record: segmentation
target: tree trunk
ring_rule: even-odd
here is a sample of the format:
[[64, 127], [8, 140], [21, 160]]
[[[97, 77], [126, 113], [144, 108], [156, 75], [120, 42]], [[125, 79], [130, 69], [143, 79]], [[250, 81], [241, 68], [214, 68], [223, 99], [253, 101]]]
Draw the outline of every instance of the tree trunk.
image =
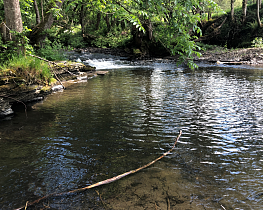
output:
[[149, 41], [151, 41], [153, 36], [153, 31], [152, 24], [149, 18], [147, 21], [147, 29], [148, 37]]
[[101, 14], [99, 11], [97, 14], [97, 19], [95, 29], [98, 30], [99, 28], [101, 18]]
[[40, 16], [38, 7], [37, 2], [38, 1], [34, 0], [34, 3], [33, 1], [36, 16], [36, 23], [39, 24], [40, 24], [41, 20], [40, 22]]
[[262, 27], [262, 24], [261, 23], [259, 11], [260, 7], [260, 0], [257, 0], [257, 19], [258, 27]]
[[7, 29], [6, 26], [4, 22], [2, 22], [1, 26], [0, 24], [1, 28], [1, 33], [3, 42], [6, 43], [7, 39], [6, 35], [7, 36], [6, 34], [7, 32], [6, 33]]
[[107, 26], [107, 32], [109, 32], [111, 28], [110, 21], [109, 20], [109, 16], [110, 15], [106, 14], [105, 19]]
[[43, 4], [43, 0], [40, 1], [41, 5], [41, 11], [42, 21], [44, 21], [44, 13]]
[[244, 23], [246, 19], [247, 7], [247, 0], [243, 0], [242, 3], [242, 7], [243, 15], [242, 22]]
[[4, 0], [4, 9], [5, 13], [6, 25], [4, 25], [5, 29], [2, 29], [6, 31], [5, 37], [6, 41], [14, 41], [13, 46], [14, 47], [16, 48], [18, 54], [25, 53], [24, 42], [23, 37], [22, 39], [18, 39], [14, 33], [11, 32], [14, 31], [20, 33], [23, 31], [23, 27], [21, 14], [20, 9], [19, 0]]
[[80, 11], [80, 20], [79, 20], [81, 27], [82, 33], [84, 36], [85, 33], [85, 29], [84, 16], [85, 18], [84, 13], [84, 5], [82, 5]]
[[208, 14], [208, 21], [211, 19], [212, 15], [211, 11], [209, 9]]
[[23, 31], [23, 28], [21, 14], [20, 9], [19, 0], [4, 0], [4, 7], [5, 15], [6, 25], [8, 28], [7, 32], [6, 30], [7, 37], [6, 35], [7, 41], [12, 41], [10, 40], [14, 39], [14, 35], [11, 35], [9, 29], [20, 33]]
[[[32, 45], [33, 44], [37, 44], [37, 45], [42, 43], [45, 39], [47, 35], [44, 31], [51, 28], [52, 25], [54, 20], [52, 12], [49, 11], [53, 8], [54, 8], [54, 5], [51, 3], [48, 7], [47, 11], [45, 12], [44, 19], [39, 23], [41, 24], [36, 25], [32, 31], [31, 32], [29, 36]], [[61, 8], [62, 5], [65, 0], [61, 0], [56, 2], [57, 8]]]
[[233, 23], [234, 21], [234, 4], [235, 0], [231, 0], [231, 19]]
[[116, 18], [112, 16], [111, 17], [111, 28], [113, 28], [116, 24]]

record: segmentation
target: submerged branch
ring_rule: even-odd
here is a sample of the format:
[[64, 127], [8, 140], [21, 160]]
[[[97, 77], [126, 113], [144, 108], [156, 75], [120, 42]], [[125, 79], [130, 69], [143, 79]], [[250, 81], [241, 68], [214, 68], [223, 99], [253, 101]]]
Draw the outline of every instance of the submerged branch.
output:
[[[96, 183], [92, 185], [86, 186], [86, 187], [73, 190], [67, 192], [57, 193], [53, 193], [40, 198], [32, 202], [28, 203], [27, 201], [26, 206], [26, 207], [31, 206], [40, 202], [41, 201], [50, 197], [56, 197], [60, 196], [67, 195], [83, 191], [106, 184], [108, 184], [115, 181], [120, 179], [126, 176], [137, 172], [153, 164], [164, 157], [171, 152], [174, 148], [182, 133], [181, 129], [180, 132], [176, 139], [175, 140], [173, 147], [167, 152], [163, 154], [163, 155], [149, 163], [141, 167], [122, 174], [106, 180]], [[25, 208], [25, 206], [21, 207], [14, 210], [21, 210]]]

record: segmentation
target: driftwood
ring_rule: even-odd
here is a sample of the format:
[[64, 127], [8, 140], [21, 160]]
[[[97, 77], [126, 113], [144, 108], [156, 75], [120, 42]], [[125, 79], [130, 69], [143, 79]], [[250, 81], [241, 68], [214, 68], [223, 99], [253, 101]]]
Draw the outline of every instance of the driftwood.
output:
[[108, 184], [115, 181], [120, 179], [126, 176], [137, 172], [153, 164], [167, 155], [173, 150], [182, 133], [182, 131], [180, 131], [180, 132], [176, 139], [175, 140], [173, 147], [167, 152], [163, 154], [163, 155], [149, 163], [141, 167], [122, 174], [106, 180], [90, 185], [83, 188], [81, 188], [65, 192], [59, 193], [55, 193], [49, 194], [34, 201], [29, 203], [28, 201], [27, 201], [25, 206], [15, 209], [13, 210], [20, 210], [25, 209], [29, 206], [35, 205], [36, 204], [45, 199], [52, 197], [57, 197], [65, 195], [67, 195], [83, 191], [106, 184]]
[[230, 61], [217, 61], [216, 63], [220, 65], [220, 64], [233, 65], [242, 65], [243, 63], [242, 62]]

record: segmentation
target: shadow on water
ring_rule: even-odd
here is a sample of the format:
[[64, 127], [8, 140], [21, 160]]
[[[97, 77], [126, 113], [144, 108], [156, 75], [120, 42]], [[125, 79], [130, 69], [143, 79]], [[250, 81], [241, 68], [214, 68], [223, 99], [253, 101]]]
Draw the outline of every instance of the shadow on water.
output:
[[263, 88], [261, 69], [231, 68], [212, 66], [201, 66], [198, 70], [192, 71], [168, 62], [159, 62], [133, 65], [109, 57], [99, 59], [97, 54], [93, 60], [89, 55], [82, 55], [82, 61], [95, 63], [103, 69], [109, 68], [109, 74], [102, 77], [96, 77], [86, 83], [80, 83], [70, 86], [62, 93], [52, 94], [44, 101], [33, 106], [28, 112], [26, 117], [23, 109], [17, 111], [17, 115], [11, 120], [0, 122], [0, 187], [0, 209], [13, 209], [51, 193], [57, 193], [79, 188], [107, 179], [147, 164], [169, 150], [180, 129], [183, 133], [174, 151], [150, 167], [116, 182], [69, 196], [52, 197], [29, 209], [192, 209], [261, 209], [263, 201], [262, 176], [262, 132], [263, 125], [262, 106]]

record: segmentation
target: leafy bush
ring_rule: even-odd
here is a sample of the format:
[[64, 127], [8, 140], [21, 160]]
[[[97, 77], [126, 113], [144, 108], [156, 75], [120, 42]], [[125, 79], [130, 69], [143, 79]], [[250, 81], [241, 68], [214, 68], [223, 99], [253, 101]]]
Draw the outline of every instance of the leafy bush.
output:
[[123, 47], [131, 40], [132, 36], [128, 31], [124, 31], [116, 30], [116, 29], [107, 33], [104, 37], [101, 33], [97, 32], [94, 37], [96, 37], [95, 39], [91, 41], [91, 45], [95, 47], [105, 48], [106, 47], [115, 48], [119, 47]]
[[66, 50], [64, 46], [58, 41], [54, 41], [53, 43], [48, 39], [46, 38], [44, 42], [44, 46], [41, 48], [37, 50], [37, 54], [41, 57], [47, 58], [46, 59], [51, 61], [60, 60], [65, 60], [66, 58], [63, 52], [65, 50]]
[[16, 39], [16, 41], [7, 41], [4, 43], [0, 35], [0, 63], [4, 63], [9, 59], [15, 56], [18, 56], [18, 54], [22, 54], [31, 53], [33, 52], [33, 48], [29, 43], [29, 39], [28, 39], [25, 34], [30, 30], [26, 27], [24, 27], [24, 31], [21, 33], [17, 33], [19, 32], [12, 31], [12, 34], [15, 35]]
[[68, 47], [75, 48], [83, 48], [87, 46], [87, 43], [84, 42], [83, 37], [81, 31], [79, 31], [75, 33], [72, 31], [65, 31], [58, 35], [58, 38], [63, 45]]
[[252, 47], [259, 48], [263, 48], [263, 42], [262, 37], [257, 37], [250, 43], [252, 43]]

